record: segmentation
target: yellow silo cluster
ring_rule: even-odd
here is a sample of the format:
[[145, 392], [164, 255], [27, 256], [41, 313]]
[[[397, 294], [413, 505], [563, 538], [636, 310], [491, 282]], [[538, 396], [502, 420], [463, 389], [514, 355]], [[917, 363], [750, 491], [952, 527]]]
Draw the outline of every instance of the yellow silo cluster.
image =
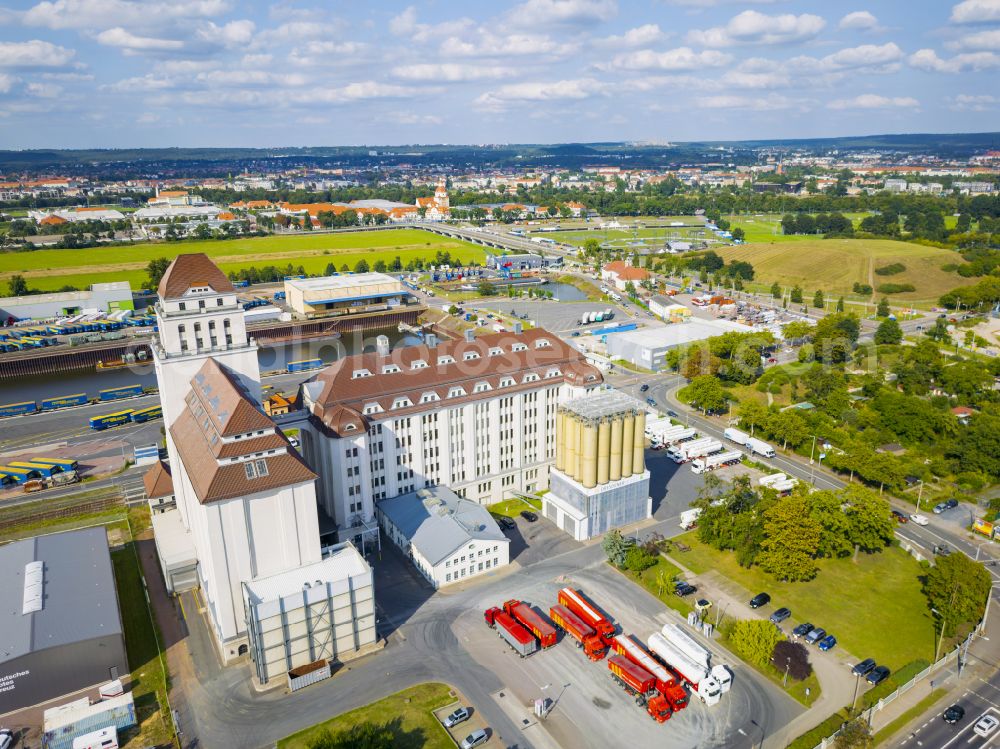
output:
[[591, 488], [644, 472], [645, 411], [639, 408], [618, 409], [610, 413], [580, 413], [581, 409], [563, 407], [557, 412], [556, 449], [555, 467], [587, 488]]

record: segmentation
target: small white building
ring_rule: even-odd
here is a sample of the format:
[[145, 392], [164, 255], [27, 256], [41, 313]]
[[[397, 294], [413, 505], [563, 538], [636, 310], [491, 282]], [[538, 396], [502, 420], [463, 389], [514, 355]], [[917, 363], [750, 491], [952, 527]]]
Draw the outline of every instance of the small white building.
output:
[[486, 508], [475, 502], [464, 499], [446, 487], [436, 486], [382, 500], [377, 505], [377, 517], [382, 530], [413, 562], [416, 567], [436, 589], [492, 571], [509, 564], [509, 541]]

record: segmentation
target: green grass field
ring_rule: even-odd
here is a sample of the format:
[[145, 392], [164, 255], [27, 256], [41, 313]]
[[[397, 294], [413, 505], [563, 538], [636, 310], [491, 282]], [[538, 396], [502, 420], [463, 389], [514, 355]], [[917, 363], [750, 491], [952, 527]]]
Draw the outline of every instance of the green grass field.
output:
[[860, 554], [856, 563], [850, 559], [823, 559], [819, 561], [820, 571], [814, 580], [804, 583], [779, 582], [757, 568], [745, 569], [737, 565], [734, 553], [717, 551], [698, 541], [695, 532], [678, 538], [692, 548], [689, 552], [676, 553], [676, 560], [698, 574], [714, 571], [720, 576], [742, 586], [747, 601], [753, 594], [766, 590], [772, 597], [772, 607], [785, 606], [790, 608], [795, 622], [810, 622], [836, 636], [840, 647], [859, 659], [871, 657], [895, 670], [919, 658], [933, 660], [937, 632], [918, 578], [921, 573], [918, 563], [905, 552], [893, 546], [876, 555]]
[[142, 288], [146, 279], [145, 267], [151, 259], [161, 257], [174, 258], [177, 254], [205, 252], [226, 272], [252, 266], [302, 264], [308, 273], [320, 273], [332, 262], [339, 268], [345, 263], [351, 268], [363, 258], [371, 265], [379, 259], [390, 261], [398, 255], [404, 263], [415, 258], [432, 259], [437, 251], [448, 252], [464, 261], [483, 262], [486, 252], [481, 247], [414, 229], [387, 230], [339, 234], [302, 234], [224, 240], [190, 241], [171, 243], [146, 243], [127, 246], [92, 248], [77, 250], [55, 249], [0, 254], [0, 282], [13, 274], [23, 274], [32, 288], [51, 290], [70, 284], [84, 289], [92, 283], [128, 280], [134, 289]]
[[361, 724], [372, 723], [379, 725], [390, 725], [394, 734], [393, 746], [397, 749], [454, 749], [455, 745], [446, 731], [434, 716], [433, 711], [454, 701], [448, 686], [440, 683], [427, 683], [412, 687], [361, 708], [346, 713], [284, 738], [277, 743], [278, 749], [307, 749], [309, 743], [325, 730], [335, 734]]
[[[890, 302], [925, 303], [936, 304], [940, 295], [961, 283], [962, 279], [955, 274], [943, 271], [941, 266], [959, 259], [956, 253], [949, 250], [893, 240], [800, 238], [777, 235], [772, 242], [754, 242], [739, 246], [727, 246], [716, 250], [726, 261], [741, 260], [752, 263], [758, 280], [768, 285], [775, 281], [786, 286], [800, 285], [809, 298], [820, 287], [825, 293], [850, 295], [855, 282], [877, 287], [883, 283], [911, 283], [916, 291], [890, 295]], [[897, 262], [906, 266], [906, 272], [887, 277], [876, 275], [874, 269]], [[881, 297], [876, 290], [874, 298]]]

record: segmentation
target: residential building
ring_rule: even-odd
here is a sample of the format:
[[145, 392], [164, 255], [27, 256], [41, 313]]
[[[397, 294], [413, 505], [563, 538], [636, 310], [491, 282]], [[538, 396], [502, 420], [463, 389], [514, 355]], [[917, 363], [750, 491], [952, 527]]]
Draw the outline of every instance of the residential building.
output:
[[378, 521], [383, 533], [409, 557], [419, 571], [436, 589], [494, 571], [509, 564], [509, 541], [487, 509], [480, 504], [463, 498], [444, 486], [433, 486], [405, 494], [380, 500], [376, 505]]
[[644, 281], [648, 280], [652, 276], [647, 270], [635, 267], [624, 261], [619, 260], [607, 264], [602, 268], [601, 277], [603, 281], [613, 284], [617, 289], [624, 291], [630, 282], [637, 286]]

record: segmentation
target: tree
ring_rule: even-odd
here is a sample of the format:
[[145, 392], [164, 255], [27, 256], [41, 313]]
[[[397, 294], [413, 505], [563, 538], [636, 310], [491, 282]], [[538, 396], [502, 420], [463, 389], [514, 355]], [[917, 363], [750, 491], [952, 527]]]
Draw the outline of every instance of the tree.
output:
[[891, 313], [889, 302], [887, 297], [883, 297], [878, 304], [876, 313], [878, 317], [888, 317]]
[[609, 561], [617, 567], [624, 567], [626, 560], [626, 556], [629, 550], [633, 546], [632, 539], [625, 539], [618, 529], [613, 529], [607, 533], [602, 541], [602, 547]]
[[795, 448], [804, 442], [809, 433], [805, 418], [797, 409], [784, 410], [772, 414], [767, 422], [766, 429], [774, 438], [782, 442], [782, 448], [786, 449], [789, 445]]
[[881, 322], [874, 335], [874, 343], [881, 345], [898, 345], [902, 340], [903, 336], [903, 332], [901, 327], [897, 321], [887, 317]]
[[983, 616], [987, 599], [991, 592], [992, 578], [984, 566], [961, 553], [955, 553], [942, 557], [938, 557], [935, 564], [926, 573], [924, 591], [929, 607], [937, 611], [940, 624], [947, 635], [953, 635], [960, 625], [977, 623]]
[[624, 567], [630, 571], [638, 574], [647, 569], [657, 564], [657, 557], [644, 547], [632, 545], [626, 552], [624, 562]]
[[372, 268], [375, 272], [384, 273], [386, 272], [387, 268], [386, 262], [382, 259], [378, 259], [373, 265]]
[[948, 323], [946, 319], [940, 317], [935, 320], [935, 323], [932, 327], [926, 334], [929, 339], [943, 343], [950, 342], [951, 334], [948, 328]]
[[843, 296], [838, 298], [835, 311], [841, 313], [845, 311], [845, 300]]
[[847, 361], [860, 333], [860, 322], [857, 317], [851, 314], [837, 313], [826, 316], [818, 322], [813, 333], [813, 342], [815, 358], [826, 363], [842, 363]]
[[481, 280], [477, 286], [477, 291], [480, 296], [486, 297], [495, 295], [497, 292], [496, 286], [492, 283], [486, 280]]
[[782, 297], [782, 288], [778, 282], [774, 282], [771, 287], [770, 291], [772, 298], [776, 299]]
[[786, 340], [794, 341], [798, 341], [806, 338], [812, 334], [814, 326], [809, 321], [793, 321], [782, 326], [782, 334]]
[[810, 516], [810, 500], [802, 496], [792, 495], [779, 500], [764, 513], [764, 531], [765, 535], [757, 561], [761, 569], [776, 576], [779, 580], [802, 581], [813, 579], [818, 569], [814, 558], [819, 544], [821, 531], [820, 524]]
[[870, 731], [866, 723], [861, 717], [844, 725], [841, 731], [836, 738], [834, 744], [834, 749], [871, 749], [874, 745]]
[[791, 289], [790, 296], [790, 300], [792, 303], [801, 304], [803, 300], [803, 293], [801, 288], [796, 285]]
[[722, 359], [712, 354], [710, 349], [706, 346], [700, 345], [695, 345], [686, 350], [680, 363], [680, 372], [685, 378], [692, 380], [701, 375], [713, 375], [717, 374], [722, 364]]
[[784, 672], [786, 668], [789, 676], [798, 681], [802, 681], [810, 676], [813, 670], [810, 662], [807, 648], [802, 643], [785, 640], [780, 640], [775, 645], [772, 660], [773, 665], [780, 671]]
[[881, 551], [894, 540], [895, 522], [891, 516], [891, 507], [888, 501], [871, 490], [863, 487], [850, 484], [839, 492], [849, 521], [849, 541], [860, 550], [870, 553]]
[[8, 280], [8, 296], [14, 297], [29, 294], [29, 289], [27, 283], [23, 276], [19, 274], [14, 274]]
[[740, 227], [735, 227], [732, 231], [732, 238], [736, 241], [743, 241], [745, 238], [745, 231]]
[[813, 300], [813, 307], [819, 309], [825, 308], [825, 299], [822, 290], [816, 290]]
[[781, 630], [773, 625], [770, 621], [755, 619], [751, 620], [737, 620], [732, 623], [728, 637], [731, 646], [743, 659], [757, 666], [765, 666], [770, 663], [777, 644], [785, 638]]
[[369, 271], [369, 266], [366, 260], [362, 259], [355, 264], [354, 271], [356, 273], [365, 273]]
[[751, 434], [758, 428], [762, 427], [769, 419], [770, 413], [767, 407], [755, 401], [746, 401], [739, 408], [738, 413], [741, 425], [751, 430]]
[[727, 407], [728, 395], [720, 382], [716, 377], [709, 375], [702, 375], [693, 379], [686, 390], [691, 403], [706, 412], [712, 411], [721, 412]]
[[147, 264], [146, 269], [148, 280], [149, 288], [154, 289], [158, 287], [162, 277], [172, 262], [163, 256], [152, 260]]

